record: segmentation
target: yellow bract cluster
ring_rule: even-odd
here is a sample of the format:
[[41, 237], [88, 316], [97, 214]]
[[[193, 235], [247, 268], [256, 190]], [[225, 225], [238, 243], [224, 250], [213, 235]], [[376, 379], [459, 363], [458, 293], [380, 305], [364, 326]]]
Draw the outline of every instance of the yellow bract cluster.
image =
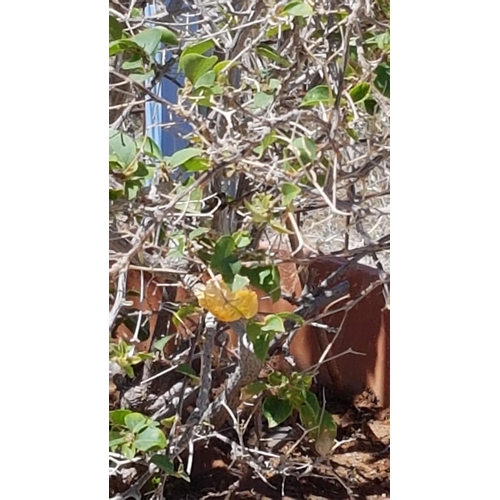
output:
[[258, 308], [258, 298], [256, 293], [246, 287], [233, 293], [224, 282], [220, 275], [213, 279], [209, 280], [206, 285], [199, 286], [194, 292], [199, 302], [200, 306], [206, 309], [214, 315], [219, 321], [230, 322], [236, 321], [242, 318], [249, 319], [256, 315]]

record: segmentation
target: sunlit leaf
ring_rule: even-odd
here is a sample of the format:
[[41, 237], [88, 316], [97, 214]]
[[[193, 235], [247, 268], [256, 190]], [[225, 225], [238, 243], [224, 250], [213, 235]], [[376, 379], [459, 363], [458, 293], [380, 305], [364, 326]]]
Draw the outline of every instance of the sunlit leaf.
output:
[[158, 340], [154, 342], [153, 347], [155, 350], [159, 351], [163, 351], [163, 350], [166, 345], [171, 339], [175, 337], [175, 334], [170, 334], [172, 335], [167, 335]]
[[308, 91], [305, 95], [302, 101], [301, 106], [311, 106], [315, 105], [319, 103], [330, 104], [330, 91], [329, 87], [324, 85], [320, 85], [313, 88]]
[[270, 343], [276, 334], [273, 332], [263, 330], [263, 324], [260, 322], [250, 322], [247, 327], [247, 332], [249, 340], [252, 342], [255, 355], [259, 360], [263, 362], [267, 355]]
[[254, 96], [253, 108], [257, 109], [266, 108], [274, 99], [274, 98], [273, 94], [268, 94], [264, 92], [257, 92]]
[[250, 279], [250, 283], [255, 287], [260, 289], [269, 295], [272, 301], [275, 302], [281, 298], [280, 276], [278, 268], [273, 265], [265, 265], [267, 266], [243, 267], [239, 272]]
[[257, 381], [259, 382], [255, 382], [248, 384], [245, 388], [245, 392], [250, 396], [258, 395], [259, 394], [263, 392], [266, 388], [267, 387], [265, 383], [263, 382]]
[[216, 75], [214, 70], [210, 70], [198, 78], [194, 86], [195, 90], [196, 89], [204, 87], [210, 87], [214, 84]]
[[124, 421], [127, 428], [132, 432], [136, 433], [148, 425], [147, 422], [148, 421], [147, 417], [139, 413], [134, 412], [125, 416]]
[[161, 37], [161, 42], [167, 45], [177, 45], [179, 44], [179, 40], [177, 36], [174, 32], [169, 29], [165, 27], [160, 27], [156, 28], [160, 31]]
[[187, 46], [182, 52], [180, 58], [180, 65], [183, 69], [183, 60], [186, 55], [190, 54], [194, 54], [203, 55], [214, 47], [214, 42], [209, 39], [209, 40], [198, 42]]
[[232, 236], [226, 235], [219, 238], [214, 248], [214, 252], [211, 261], [211, 267], [216, 271], [221, 273], [225, 281], [229, 283], [233, 281], [235, 275], [240, 272], [242, 265], [235, 253], [236, 244]]
[[123, 426], [125, 425], [125, 421], [124, 420], [126, 416], [132, 413], [130, 410], [118, 409], [119, 410], [114, 410], [109, 412], [109, 420], [114, 424]]
[[285, 182], [281, 185], [281, 190], [283, 197], [283, 204], [286, 206], [290, 204], [301, 192], [301, 189], [297, 186], [293, 184]]
[[110, 155], [114, 154], [124, 169], [133, 162], [136, 156], [136, 145], [134, 140], [125, 133], [115, 130], [109, 130], [109, 153]]
[[152, 55], [157, 49], [161, 41], [162, 33], [159, 29], [155, 28], [147, 28], [132, 37], [131, 39], [144, 50], [147, 54]]
[[136, 448], [141, 451], [145, 452], [154, 449], [163, 449], [167, 446], [167, 441], [165, 436], [163, 432], [159, 429], [155, 427], [146, 427], [143, 431], [139, 433], [134, 442]]
[[198, 148], [185, 148], [174, 153], [170, 159], [170, 164], [172, 168], [174, 168], [183, 164], [188, 160], [192, 158], [200, 156], [203, 152], [203, 150]]
[[294, 16], [299, 16], [304, 17], [311, 16], [314, 12], [311, 6], [305, 2], [300, 1], [296, 0], [288, 3], [283, 10], [284, 13]]
[[217, 57], [215, 56], [208, 57], [197, 54], [191, 53], [186, 55], [182, 59], [182, 68], [183, 68], [187, 78], [192, 82], [190, 83], [196, 84], [199, 79], [214, 66], [217, 61]]
[[258, 308], [258, 298], [255, 292], [246, 288], [231, 293], [229, 288], [220, 275], [213, 279], [209, 280], [205, 286], [199, 286], [195, 290], [195, 294], [201, 307], [203, 307], [213, 314], [217, 319], [227, 322], [232, 322], [244, 318], [249, 319], [256, 315]]

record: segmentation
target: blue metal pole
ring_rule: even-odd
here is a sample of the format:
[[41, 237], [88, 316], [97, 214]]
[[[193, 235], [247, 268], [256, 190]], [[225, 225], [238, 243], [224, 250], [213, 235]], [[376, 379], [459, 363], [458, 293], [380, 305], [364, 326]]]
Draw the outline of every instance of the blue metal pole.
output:
[[[145, 108], [145, 116], [146, 134], [157, 143], [165, 156], [169, 156], [178, 150], [186, 147], [188, 143], [179, 136], [189, 132], [189, 127], [184, 121], [164, 107], [153, 101], [147, 101]], [[174, 82], [164, 77], [152, 90], [155, 94], [168, 101], [173, 103], [177, 103], [177, 95], [178, 87]], [[184, 76], [178, 73], [177, 64], [172, 69], [169, 77], [174, 78], [183, 86], [184, 80]], [[168, 51], [162, 50], [156, 56], [158, 63], [162, 64], [166, 63]], [[153, 15], [156, 11], [156, 7], [154, 3], [146, 6], [145, 11], [146, 15]], [[166, 129], [161, 127], [161, 124], [172, 123], [176, 124]], [[171, 0], [166, 0], [164, 5], [168, 8]]]

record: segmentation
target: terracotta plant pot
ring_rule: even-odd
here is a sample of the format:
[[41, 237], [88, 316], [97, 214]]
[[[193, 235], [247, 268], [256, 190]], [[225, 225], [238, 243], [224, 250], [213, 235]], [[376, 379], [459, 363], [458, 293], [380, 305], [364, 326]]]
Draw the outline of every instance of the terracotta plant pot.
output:
[[[390, 404], [390, 312], [386, 307], [381, 285], [369, 293], [348, 311], [335, 313], [322, 319], [322, 323], [339, 329], [337, 337], [326, 358], [338, 357], [325, 364], [321, 367], [318, 379], [321, 384], [332, 387], [341, 396], [349, 397], [358, 395], [366, 389], [371, 389], [376, 396], [380, 405], [387, 408]], [[291, 352], [295, 357], [299, 368], [305, 369], [318, 361], [323, 352], [336, 335], [321, 329], [308, 326], [296, 334], [291, 346]], [[358, 264], [345, 276], [350, 285], [351, 298], [358, 297], [360, 293], [373, 283], [379, 280], [378, 271], [368, 266]], [[317, 285], [331, 273], [343, 265], [348, 261], [328, 256], [313, 258], [309, 265], [309, 283]], [[350, 350], [365, 354], [361, 355], [351, 353], [340, 355]], [[338, 303], [331, 309], [338, 309]]]

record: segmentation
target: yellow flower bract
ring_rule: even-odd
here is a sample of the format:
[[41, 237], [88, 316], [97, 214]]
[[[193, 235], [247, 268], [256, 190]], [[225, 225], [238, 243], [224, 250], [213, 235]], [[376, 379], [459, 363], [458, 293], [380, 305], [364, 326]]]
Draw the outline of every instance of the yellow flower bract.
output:
[[205, 286], [201, 286], [195, 290], [195, 294], [201, 307], [205, 308], [215, 316], [219, 321], [230, 322], [236, 321], [242, 318], [249, 319], [256, 315], [258, 308], [258, 298], [256, 293], [246, 287], [233, 293], [224, 282], [220, 275], [213, 279], [209, 280]]

